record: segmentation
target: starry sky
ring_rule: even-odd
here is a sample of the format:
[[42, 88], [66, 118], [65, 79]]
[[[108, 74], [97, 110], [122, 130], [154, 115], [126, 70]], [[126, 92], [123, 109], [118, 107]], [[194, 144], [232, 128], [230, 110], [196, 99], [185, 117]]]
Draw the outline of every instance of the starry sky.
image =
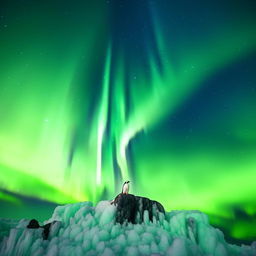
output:
[[236, 241], [249, 242], [256, 238], [256, 78], [255, 74], [256, 60], [256, 6], [252, 0], [218, 1], [117, 0], [85, 1], [51, 1], [14, 0], [3, 2], [0, 12], [0, 217], [46, 219], [57, 204], [62, 204], [89, 200], [95, 203], [100, 200], [114, 198], [120, 191], [123, 181], [131, 180], [131, 194], [149, 197], [162, 203], [166, 210], [197, 209], [207, 213], [212, 224], [222, 229], [227, 237]]

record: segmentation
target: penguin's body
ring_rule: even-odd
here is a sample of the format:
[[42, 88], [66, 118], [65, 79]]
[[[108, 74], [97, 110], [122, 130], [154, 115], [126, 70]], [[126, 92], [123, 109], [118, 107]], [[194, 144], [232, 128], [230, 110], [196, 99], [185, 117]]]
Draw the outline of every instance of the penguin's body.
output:
[[128, 181], [124, 182], [122, 189], [122, 194], [128, 194], [129, 192], [129, 182], [131, 181]]

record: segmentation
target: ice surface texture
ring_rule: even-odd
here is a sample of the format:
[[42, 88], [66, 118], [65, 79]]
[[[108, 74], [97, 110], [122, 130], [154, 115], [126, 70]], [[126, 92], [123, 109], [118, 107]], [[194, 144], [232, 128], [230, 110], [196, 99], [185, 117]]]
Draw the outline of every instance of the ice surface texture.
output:
[[0, 223], [1, 230], [0, 235], [0, 256], [9, 255], [45, 255], [52, 256], [57, 255], [61, 256], [98, 255], [110, 256], [123, 255], [129, 256], [144, 255], [200, 256], [201, 255], [214, 256], [237, 255], [251, 256], [256, 254], [256, 249], [254, 245], [250, 246], [241, 246], [227, 244], [224, 239], [223, 233], [219, 230], [210, 226], [206, 215], [198, 211], [172, 211], [165, 214], [159, 213], [157, 217], [153, 216], [152, 223], [149, 219], [149, 215], [147, 211], [144, 212], [144, 220], [141, 224], [123, 223], [125, 224], [116, 223], [116, 205], [111, 205], [109, 201], [100, 201], [95, 208], [90, 202], [84, 202], [60, 206], [56, 208], [51, 218], [43, 223], [45, 224], [56, 221], [51, 227], [48, 240], [43, 240], [42, 232], [43, 228], [33, 229], [26, 228], [30, 220], [20, 220], [18, 223], [6, 220], [1, 220]]

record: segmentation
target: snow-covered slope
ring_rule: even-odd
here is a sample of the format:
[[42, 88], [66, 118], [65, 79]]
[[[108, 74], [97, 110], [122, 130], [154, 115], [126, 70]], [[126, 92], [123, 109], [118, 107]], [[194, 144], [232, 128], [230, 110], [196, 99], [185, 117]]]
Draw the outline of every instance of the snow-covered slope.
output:
[[202, 255], [215, 256], [235, 255], [256, 256], [256, 247], [254, 242], [252, 246], [240, 246], [227, 244], [221, 231], [209, 225], [208, 216], [198, 211], [172, 211], [165, 214], [160, 213], [160, 219], [153, 218], [153, 222], [149, 221], [147, 212], [144, 212], [144, 222], [141, 224], [134, 224], [128, 223], [121, 225], [115, 222], [116, 207], [108, 201], [102, 201], [94, 208], [90, 202], [85, 202], [60, 206], [56, 208], [51, 218], [43, 224], [58, 220], [51, 227], [50, 233], [47, 240], [43, 240], [42, 233], [44, 229], [30, 229], [26, 228], [30, 220], [21, 220], [17, 223], [2, 219], [0, 222], [0, 255], [52, 255], [66, 256], [91, 255], [124, 255], [128, 256], [145, 255], [163, 255], [184, 256], [193, 255], [198, 256]]

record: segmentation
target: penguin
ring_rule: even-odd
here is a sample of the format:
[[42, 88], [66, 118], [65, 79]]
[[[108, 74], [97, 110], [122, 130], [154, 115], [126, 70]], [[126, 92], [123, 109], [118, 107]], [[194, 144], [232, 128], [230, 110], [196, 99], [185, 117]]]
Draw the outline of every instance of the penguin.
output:
[[122, 187], [122, 194], [128, 194], [129, 190], [129, 185], [130, 181], [125, 181]]

